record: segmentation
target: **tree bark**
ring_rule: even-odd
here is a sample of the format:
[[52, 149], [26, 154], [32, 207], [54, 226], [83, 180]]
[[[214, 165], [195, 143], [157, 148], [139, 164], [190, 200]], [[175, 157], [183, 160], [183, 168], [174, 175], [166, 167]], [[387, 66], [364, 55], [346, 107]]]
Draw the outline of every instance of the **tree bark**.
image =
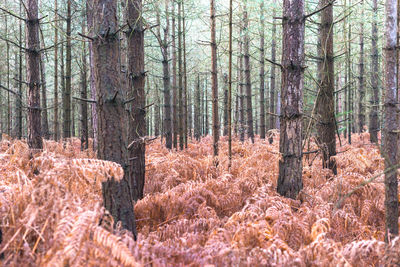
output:
[[283, 14], [283, 38], [282, 69], [281, 109], [282, 113], [280, 124], [280, 150], [281, 158], [279, 162], [279, 173], [277, 190], [279, 194], [294, 199], [303, 188], [302, 175], [302, 108], [304, 65], [304, 34], [305, 30], [304, 7], [304, 0], [290, 1], [292, 0], [284, 0], [283, 5], [284, 9]]
[[215, 8], [215, 0], [210, 0], [210, 11], [211, 33], [211, 72], [212, 94], [212, 114], [213, 120], [212, 118], [213, 136], [213, 152], [215, 157], [218, 156], [219, 131], [218, 103], [218, 83], [217, 60], [217, 55], [216, 32]]
[[178, 92], [178, 99], [179, 105], [178, 110], [179, 124], [178, 122], [179, 142], [179, 146], [180, 150], [184, 150], [184, 108], [183, 89], [184, 91], [183, 84], [183, 60], [182, 49], [183, 51], [182, 42], [182, 1], [179, 1], [178, 4], [178, 70], [179, 74], [178, 81], [179, 85]]
[[[81, 113], [81, 149], [88, 149], [89, 141], [88, 117], [88, 105], [86, 101], [81, 101], [80, 105]], [[87, 53], [86, 48], [86, 44], [87, 43], [83, 42], [82, 47], [82, 59], [81, 80], [81, 90], [80, 94], [82, 99], [87, 99], [87, 62], [86, 55]], [[85, 36], [86, 32], [86, 29], [85, 22], [83, 22], [82, 25], [82, 32]]]
[[[397, 0], [386, 0], [386, 26], [385, 37], [386, 41], [385, 50], [385, 58], [386, 62], [385, 75], [385, 102], [384, 106], [385, 126], [384, 150], [385, 166], [386, 169], [391, 168], [397, 164], [397, 155], [398, 149], [397, 144], [398, 134], [397, 97], [397, 76], [398, 72], [397, 67], [397, 52], [396, 48], [397, 44], [397, 32], [398, 28], [397, 21]], [[398, 224], [399, 205], [398, 192], [397, 167], [394, 170], [386, 173], [385, 176], [385, 208], [386, 226], [385, 239], [388, 243], [391, 235], [398, 235], [399, 231]]]
[[358, 109], [358, 124], [359, 132], [363, 132], [364, 131], [365, 121], [365, 107], [364, 100], [365, 96], [364, 77], [364, 0], [361, 0], [361, 7], [362, 9], [360, 27], [360, 48], [359, 69], [359, 88]]
[[177, 61], [176, 56], [177, 58], [176, 51], [176, 32], [175, 5], [175, 1], [172, 1], [172, 17], [171, 21], [172, 33], [172, 37], [171, 35], [172, 40], [171, 45], [172, 43], [172, 78], [173, 100], [173, 146], [176, 150], [178, 147], [178, 130], [179, 126], [178, 113], [178, 105], [177, 78]]
[[72, 17], [71, 10], [71, 0], [67, 0], [67, 11], [66, 24], [67, 22], [66, 37], [67, 40], [66, 45], [66, 49], [65, 82], [65, 88], [63, 98], [63, 138], [70, 138], [71, 136], [72, 119], [71, 116], [71, 92], [72, 86], [71, 82], [72, 60], [71, 32], [71, 21]]
[[197, 77], [197, 81], [195, 93], [195, 97], [194, 114], [194, 136], [197, 141], [200, 141], [201, 133], [201, 121], [200, 117], [201, 111], [200, 105], [201, 101], [200, 84], [200, 74], [198, 74]]
[[[317, 116], [317, 129], [319, 142], [321, 146], [323, 158], [323, 168], [328, 168], [332, 170], [334, 174], [337, 174], [337, 168], [335, 160], [332, 157], [336, 155], [336, 126], [334, 98], [334, 92], [335, 88], [334, 83], [334, 64], [333, 41], [333, 6], [329, 5], [328, 7], [321, 11], [321, 16], [320, 37], [321, 43], [319, 56], [322, 60], [319, 65], [320, 83], [319, 94], [317, 98], [316, 110]], [[320, 7], [323, 7], [329, 4], [332, 0], [320, 0]]]
[[254, 144], [254, 135], [253, 120], [252, 95], [250, 65], [250, 57], [249, 48], [250, 44], [249, 33], [249, 24], [247, 8], [247, 0], [244, 0], [244, 11], [243, 16], [244, 30], [243, 28], [244, 34], [244, 62], [245, 72], [246, 94], [246, 103], [247, 113], [246, 111], [247, 119], [247, 134], [250, 139]]
[[185, 14], [185, 8], [184, 1], [181, 1], [182, 11], [182, 36], [183, 48], [182, 46], [183, 52], [183, 77], [184, 81], [183, 83], [184, 89], [183, 94], [184, 98], [183, 101], [184, 123], [184, 142], [185, 148], [188, 148], [188, 97], [187, 78], [187, 74], [186, 53], [186, 35]]
[[[276, 113], [275, 108], [275, 102], [276, 74], [276, 68], [275, 64], [271, 64], [271, 69], [270, 90], [270, 119], [270, 123], [269, 127], [272, 129], [276, 128], [276, 120], [275, 116], [271, 115]], [[272, 26], [272, 34], [271, 55], [271, 60], [276, 63], [276, 28], [275, 19], [274, 22]], [[273, 11], [273, 17], [276, 17], [276, 0], [273, 1], [274, 6]], [[270, 138], [268, 143], [272, 144], [274, 138]]]
[[143, 198], [143, 191], [145, 179], [145, 145], [144, 138], [146, 134], [146, 112], [145, 107], [146, 103], [145, 86], [144, 55], [144, 37], [142, 13], [142, 0], [128, 1], [126, 12], [126, 17], [130, 27], [128, 31], [126, 31], [127, 43], [128, 69], [129, 85], [129, 99], [133, 98], [131, 105], [130, 115], [133, 120], [128, 124], [130, 125], [128, 142], [132, 144], [128, 152], [128, 171], [131, 194], [134, 201]]
[[54, 113], [53, 130], [54, 140], [58, 141], [59, 139], [59, 127], [58, 112], [59, 114], [58, 104], [59, 100], [58, 99], [58, 5], [57, 0], [55, 0], [54, 3], [55, 8], [54, 15], [54, 25], [55, 23], [54, 32], [54, 99], [53, 103], [54, 107]]
[[379, 110], [379, 87], [378, 83], [379, 79], [378, 75], [379, 65], [379, 55], [377, 43], [378, 43], [378, 34], [377, 19], [377, 15], [378, 9], [377, 0], [373, 0], [373, 11], [374, 13], [372, 25], [371, 50], [372, 50], [371, 61], [371, 81], [370, 79], [372, 90], [371, 98], [370, 102], [372, 106], [369, 116], [370, 122], [369, 126], [370, 140], [371, 142], [378, 143], [379, 122], [379, 118], [378, 114]]
[[27, 26], [26, 37], [26, 43], [28, 48], [27, 55], [27, 71], [28, 93], [28, 144], [31, 149], [43, 149], [43, 141], [41, 135], [41, 118], [40, 95], [40, 49], [39, 30], [38, 7], [38, 0], [29, 0], [26, 2], [27, 10], [27, 18], [26, 22]]
[[[41, 81], [42, 97], [41, 95], [42, 105], [41, 121], [42, 123], [42, 134], [43, 138], [48, 139], [50, 138], [49, 126], [48, 122], [47, 101], [47, 95], [45, 70], [44, 53], [45, 52], [41, 52], [40, 55], [40, 65]], [[44, 49], [44, 44], [43, 47]]]
[[[125, 166], [126, 162], [126, 154], [124, 132], [124, 116], [121, 116], [124, 112], [123, 88], [121, 86], [119, 60], [119, 39], [117, 35], [118, 26], [117, 17], [117, 5], [115, 0], [93, 0], [93, 31], [94, 35], [93, 48], [93, 60], [95, 75], [96, 88], [98, 88], [97, 97], [97, 108], [99, 123], [99, 134], [98, 138], [99, 144], [99, 158], [115, 162]], [[104, 205], [114, 218], [116, 222], [121, 221], [124, 228], [131, 231], [135, 234], [135, 222], [133, 210], [132, 196], [131, 196], [127, 172], [121, 181], [114, 180], [114, 177], [103, 183], [103, 195]]]
[[260, 79], [260, 96], [259, 94], [260, 100], [260, 137], [261, 139], [265, 139], [266, 128], [265, 123], [265, 68], [265, 48], [264, 50], [265, 29], [264, 4], [265, 3], [261, 2], [260, 7], [260, 24], [261, 29], [260, 30], [260, 75], [259, 73]]

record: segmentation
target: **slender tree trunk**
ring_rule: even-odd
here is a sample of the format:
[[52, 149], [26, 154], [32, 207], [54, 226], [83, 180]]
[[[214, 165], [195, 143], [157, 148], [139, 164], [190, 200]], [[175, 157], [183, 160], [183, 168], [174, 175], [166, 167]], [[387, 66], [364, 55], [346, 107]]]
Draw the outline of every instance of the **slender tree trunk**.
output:
[[281, 107], [282, 115], [281, 119], [280, 142], [280, 153], [282, 156], [279, 162], [279, 173], [277, 190], [281, 195], [292, 198], [296, 198], [303, 186], [302, 177], [302, 108], [304, 65], [304, 34], [305, 30], [304, 7], [304, 0], [290, 1], [292, 0], [284, 0], [283, 5], [284, 9], [283, 13], [283, 17], [288, 19], [283, 20], [283, 34], [282, 73]]
[[154, 136], [156, 137], [160, 136], [160, 124], [161, 120], [160, 107], [160, 101], [158, 84], [156, 83], [154, 84], [155, 90], [155, 96], [154, 115]]
[[[274, 115], [276, 111], [275, 110], [275, 99], [276, 77], [276, 68], [275, 64], [271, 64], [271, 69], [270, 90], [270, 126], [271, 128], [275, 128], [276, 124], [276, 119]], [[274, 22], [272, 26], [272, 34], [271, 55], [271, 60], [276, 63], [276, 28], [275, 19]], [[276, 0], [273, 1], [274, 6], [273, 11], [273, 17], [276, 17]], [[271, 145], [273, 141], [273, 138], [268, 139]]]
[[27, 71], [28, 93], [28, 144], [31, 149], [43, 149], [43, 141], [41, 135], [41, 118], [40, 95], [40, 54], [39, 50], [40, 48], [39, 31], [38, 8], [38, 0], [29, 0], [26, 2], [27, 12], [27, 18], [26, 22], [27, 26], [26, 37], [26, 43], [28, 48], [27, 55]]
[[370, 138], [370, 142], [378, 143], [379, 122], [379, 118], [378, 114], [379, 110], [379, 87], [378, 83], [379, 77], [378, 78], [379, 63], [378, 58], [379, 60], [379, 55], [377, 43], [378, 43], [378, 34], [377, 19], [377, 15], [378, 9], [377, 0], [373, 0], [373, 10], [374, 14], [373, 18], [372, 27], [371, 50], [372, 50], [371, 61], [371, 81], [370, 79], [372, 90], [371, 98], [370, 102], [372, 106], [369, 116], [370, 122], [369, 126]]
[[197, 81], [195, 93], [194, 118], [194, 136], [197, 141], [200, 141], [201, 133], [201, 122], [200, 118], [201, 110], [200, 105], [201, 101], [200, 84], [200, 74], [198, 74], [197, 77]]
[[168, 39], [169, 33], [169, 0], [165, 1], [166, 22], [166, 26], [164, 29], [164, 38], [162, 46], [163, 62], [162, 61], [163, 66], [163, 70], [164, 98], [164, 131], [167, 149], [172, 149], [172, 136], [171, 105], [170, 83], [169, 60], [169, 37]]
[[[11, 133], [12, 124], [11, 119], [11, 108], [10, 93], [11, 92], [7, 91], [7, 133], [10, 137]], [[7, 88], [10, 88], [10, 46], [9, 42], [6, 42], [6, 50], [7, 64], [6, 62], [7, 70]], [[5, 16], [5, 28], [6, 36], [8, 33], [8, 16]]]
[[58, 99], [58, 7], [57, 0], [55, 0], [54, 3], [55, 8], [54, 15], [54, 25], [55, 23], [54, 32], [54, 99], [53, 103], [54, 107], [54, 118], [53, 127], [54, 140], [58, 141], [59, 137], [59, 128], [58, 111], [59, 113], [58, 104], [59, 100]]
[[223, 123], [224, 121], [223, 130], [223, 136], [227, 136], [228, 134], [228, 75], [224, 74], [223, 78], [224, 82], [224, 91], [223, 89], [224, 95], [224, 101], [223, 118]]
[[229, 3], [229, 50], [228, 83], [228, 146], [229, 168], [231, 167], [232, 161], [232, 60], [233, 50], [232, 46], [233, 24], [233, 0], [230, 0]]
[[[334, 64], [333, 41], [333, 6], [331, 4], [321, 12], [321, 22], [320, 35], [321, 45], [319, 58], [322, 58], [319, 69], [320, 69], [320, 85], [316, 108], [317, 114], [317, 128], [319, 141], [322, 145], [323, 163], [323, 167], [331, 169], [335, 175], [337, 172], [337, 168], [335, 160], [333, 158], [336, 154], [336, 121], [335, 116], [334, 93], [335, 88], [334, 83]], [[332, 1], [329, 0], [320, 0], [320, 6], [323, 7], [327, 5]]]
[[250, 67], [250, 57], [249, 48], [250, 44], [249, 33], [249, 24], [247, 8], [247, 0], [244, 0], [244, 11], [243, 15], [244, 29], [243, 28], [244, 34], [244, 60], [245, 74], [246, 92], [247, 124], [247, 134], [254, 144], [254, 136], [253, 121], [252, 98], [251, 78]]
[[185, 8], [184, 1], [181, 2], [182, 8], [182, 31], [183, 51], [183, 69], [184, 89], [183, 93], [184, 99], [183, 98], [184, 107], [184, 111], [183, 109], [184, 115], [184, 140], [185, 148], [188, 148], [188, 99], [187, 78], [187, 74], [186, 53], [186, 39], [185, 12]]
[[218, 156], [219, 129], [218, 104], [218, 84], [217, 61], [217, 55], [216, 32], [215, 8], [215, 0], [210, 0], [210, 11], [211, 33], [211, 62], [212, 64], [211, 69], [212, 97], [212, 112], [213, 120], [212, 118], [213, 134], [213, 148], [214, 156]]
[[264, 47], [265, 29], [264, 31], [265, 26], [264, 5], [263, 1], [262, 3], [261, 1], [260, 8], [260, 23], [261, 25], [260, 34], [260, 86], [260, 137], [261, 139], [265, 139], [266, 128], [265, 123], [265, 51]]
[[[93, 44], [91, 41], [89, 44], [89, 54], [90, 76], [90, 90], [92, 99], [97, 99], [97, 91], [95, 79], [94, 59], [93, 56]], [[92, 111], [91, 109], [92, 117], [93, 139], [93, 150], [97, 152], [98, 144], [98, 117], [96, 104], [92, 104]], [[88, 34], [93, 33], [93, 26], [94, 28], [93, 19], [93, 15], [94, 17], [93, 11], [94, 5], [93, 0], [88, 0], [86, 3], [87, 16], [87, 20]]]
[[[347, 49], [348, 49], [347, 54], [347, 73], [348, 77], [347, 96], [347, 110], [348, 118], [347, 122], [348, 124], [347, 131], [348, 139], [348, 143], [351, 144], [352, 132], [353, 124], [353, 120], [352, 99], [352, 68], [351, 63], [352, 65], [351, 58], [351, 44], [352, 36], [351, 23], [350, 16], [347, 20], [348, 24]], [[349, 0], [349, 5], [351, 8], [351, 0]]]
[[[22, 31], [22, 22], [20, 19], [19, 24], [19, 47], [20, 45], [19, 52], [18, 75], [17, 79], [19, 80], [18, 85], [18, 94], [16, 97], [15, 111], [16, 111], [15, 129], [16, 135], [15, 133], [16, 138], [21, 139], [22, 137], [22, 118], [23, 120], [22, 111], [22, 93], [23, 87], [22, 83], [23, 75], [23, 52], [22, 48], [23, 44]], [[19, 11], [20, 17], [22, 14], [22, 4], [20, 1], [19, 6]]]
[[362, 10], [360, 26], [360, 48], [359, 69], [359, 95], [358, 110], [359, 112], [358, 117], [359, 127], [359, 131], [362, 132], [364, 131], [365, 121], [365, 107], [364, 100], [365, 96], [364, 77], [364, 0], [361, 0]]
[[63, 98], [63, 138], [70, 138], [71, 136], [72, 121], [71, 114], [71, 91], [72, 87], [71, 80], [72, 60], [71, 31], [71, 21], [72, 17], [71, 10], [71, 0], [67, 0], [67, 15], [66, 20], [67, 24], [66, 37], [67, 40], [66, 45], [66, 64], [65, 69], [65, 88]]
[[205, 93], [204, 91], [205, 97], [205, 101], [204, 105], [205, 105], [204, 109], [205, 117], [205, 135], [206, 137], [209, 133], [209, 118], [208, 113], [209, 109], [208, 104], [208, 80], [206, 77], [205, 84]]
[[240, 128], [239, 133], [240, 131], [240, 139], [243, 143], [245, 136], [245, 108], [244, 93], [244, 89], [243, 72], [244, 74], [243, 67], [243, 55], [242, 51], [243, 43], [241, 38], [240, 37], [239, 46], [239, 78], [238, 82], [239, 84], [239, 101], [240, 109], [239, 114]]
[[179, 85], [178, 95], [179, 107], [178, 115], [179, 119], [179, 127], [178, 125], [179, 131], [178, 129], [179, 135], [179, 144], [180, 150], [184, 150], [184, 108], [183, 89], [184, 91], [183, 84], [183, 71], [182, 38], [182, 1], [179, 1], [178, 4], [178, 65], [179, 77], [178, 81]]
[[179, 126], [178, 113], [178, 104], [177, 75], [176, 42], [176, 25], [175, 20], [176, 22], [175, 15], [175, 1], [172, 1], [172, 17], [171, 21], [172, 33], [172, 43], [171, 41], [172, 47], [172, 78], [173, 100], [173, 146], [176, 150], [178, 147], [178, 130]]
[[[385, 110], [384, 114], [386, 127], [385, 128], [384, 149], [385, 167], [386, 169], [393, 168], [397, 163], [397, 148], [398, 131], [397, 100], [397, 76], [398, 72], [397, 67], [397, 52], [396, 48], [397, 44], [397, 32], [398, 28], [397, 21], [397, 0], [386, 0], [386, 28], [385, 37], [386, 41], [385, 52], [386, 65], [385, 72], [386, 81], [385, 90]], [[385, 173], [385, 204], [386, 226], [385, 240], [388, 242], [390, 238], [390, 235], [399, 235], [398, 219], [399, 209], [397, 170], [397, 168], [393, 169], [395, 170]]]
[[131, 193], [134, 201], [143, 198], [143, 192], [145, 177], [145, 145], [144, 138], [146, 134], [146, 123], [145, 119], [146, 113], [145, 107], [146, 103], [145, 86], [144, 55], [144, 36], [142, 16], [142, 0], [135, 0], [133, 1], [128, 1], [126, 12], [126, 17], [128, 22], [132, 28], [126, 32], [127, 40], [128, 70], [130, 98], [134, 99], [131, 105], [131, 116], [133, 121], [130, 122], [129, 136], [128, 140], [131, 145], [128, 152], [128, 171]]
[[[43, 138], [48, 139], [50, 138], [49, 126], [48, 122], [47, 101], [47, 95], [45, 70], [44, 53], [45, 52], [41, 52], [40, 55], [40, 65], [41, 81], [42, 97], [41, 95], [42, 105], [41, 121], [42, 123], [42, 134]], [[43, 46], [44, 49], [44, 43], [42, 46]]]
[[[88, 105], [86, 101], [81, 101], [80, 105], [81, 113], [81, 149], [88, 149], [89, 141], [88, 117]], [[80, 94], [82, 99], [87, 99], [87, 61], [86, 57], [87, 53], [86, 48], [86, 44], [84, 41], [82, 44], [82, 59], [81, 80], [81, 90]], [[83, 22], [82, 25], [82, 32], [85, 36], [86, 32], [86, 29], [85, 22]]]

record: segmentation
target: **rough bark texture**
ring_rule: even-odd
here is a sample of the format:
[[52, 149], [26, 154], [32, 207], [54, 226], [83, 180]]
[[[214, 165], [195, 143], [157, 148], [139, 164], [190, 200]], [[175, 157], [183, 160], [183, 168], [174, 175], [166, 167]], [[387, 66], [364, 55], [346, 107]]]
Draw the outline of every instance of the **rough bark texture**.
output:
[[194, 112], [194, 136], [197, 141], [200, 141], [201, 133], [201, 117], [200, 119], [201, 109], [200, 105], [201, 101], [200, 84], [200, 78], [199, 73], [197, 77], [197, 82], [195, 92]]
[[179, 74], [178, 81], [179, 85], [178, 92], [178, 103], [179, 101], [178, 114], [179, 121], [178, 125], [179, 141], [179, 146], [180, 150], [184, 150], [184, 108], [183, 75], [183, 56], [182, 49], [183, 51], [182, 42], [182, 3], [183, 2], [179, 1], [178, 6], [178, 70]]
[[27, 55], [27, 71], [28, 93], [28, 144], [31, 149], [43, 149], [43, 141], [41, 135], [41, 118], [40, 95], [40, 48], [39, 31], [38, 8], [38, 0], [29, 0], [26, 2], [27, 12], [27, 18], [26, 22], [27, 26], [26, 35], [26, 43], [28, 48]]
[[210, 0], [210, 11], [211, 33], [211, 64], [212, 62], [211, 71], [212, 95], [212, 116], [213, 138], [213, 148], [214, 156], [218, 156], [219, 129], [218, 105], [218, 84], [217, 61], [217, 54], [216, 33], [215, 2], [214, 0]]
[[145, 177], [145, 145], [144, 138], [146, 134], [146, 123], [145, 119], [146, 115], [145, 104], [146, 106], [145, 89], [144, 52], [144, 36], [142, 16], [142, 0], [133, 0], [128, 2], [126, 12], [126, 17], [131, 29], [126, 32], [127, 40], [128, 71], [129, 83], [129, 99], [134, 98], [131, 104], [131, 117], [128, 141], [131, 145], [128, 152], [128, 169], [129, 179], [132, 197], [135, 201], [139, 199], [143, 198], [143, 192]]
[[[319, 57], [323, 60], [319, 63], [320, 83], [319, 93], [316, 105], [318, 139], [323, 155], [323, 168], [328, 168], [332, 170], [335, 175], [337, 172], [337, 168], [335, 160], [332, 157], [336, 155], [336, 127], [334, 102], [334, 92], [335, 88], [334, 83], [334, 64], [333, 41], [333, 6], [331, 5], [321, 11], [320, 41], [321, 39], [320, 53]], [[320, 7], [323, 7], [327, 5], [332, 1], [329, 0], [320, 0]]]
[[281, 158], [279, 162], [279, 173], [277, 191], [282, 195], [291, 198], [296, 198], [303, 186], [302, 179], [302, 108], [304, 65], [304, 32], [305, 28], [304, 11], [304, 0], [284, 0], [283, 5], [284, 9], [283, 14], [283, 32], [282, 77], [281, 100], [281, 110], [282, 114], [280, 124], [280, 150]]
[[372, 106], [369, 116], [370, 122], [369, 126], [370, 140], [371, 142], [378, 143], [379, 121], [378, 113], [379, 109], [379, 87], [378, 83], [379, 79], [378, 75], [379, 65], [379, 55], [377, 43], [378, 43], [377, 13], [378, 11], [377, 0], [373, 0], [373, 11], [374, 13], [372, 25], [371, 50], [372, 50], [371, 61], [371, 81], [370, 79], [372, 91], [370, 103]]
[[71, 21], [72, 17], [71, 10], [71, 0], [67, 0], [67, 15], [66, 20], [67, 24], [66, 35], [67, 40], [66, 45], [66, 49], [65, 82], [65, 88], [63, 96], [63, 138], [70, 138], [71, 136], [72, 119], [71, 116], [71, 94], [72, 86], [71, 81], [72, 81], [71, 77], [72, 73], [72, 56], [71, 51], [72, 53], [71, 38]]
[[247, 113], [246, 111], [247, 119], [247, 134], [254, 144], [254, 136], [253, 119], [252, 96], [252, 86], [251, 82], [250, 63], [250, 54], [249, 47], [250, 49], [249, 27], [249, 23], [247, 9], [247, 0], [244, 3], [244, 11], [243, 16], [244, 30], [243, 28], [244, 34], [244, 64], [245, 72], [244, 70], [245, 75], [246, 93], [246, 103]]
[[[384, 151], [385, 165], [385, 169], [392, 168], [396, 163], [398, 149], [397, 144], [398, 117], [396, 113], [397, 95], [397, 54], [396, 50], [397, 42], [397, 32], [398, 28], [397, 21], [397, 0], [386, 0], [386, 7], [385, 56], [386, 63], [385, 72], [385, 102], [384, 107], [385, 125]], [[397, 171], [397, 167], [396, 169], [385, 174], [385, 203], [386, 233], [385, 238], [387, 242], [390, 235], [398, 235], [399, 231], [398, 222], [399, 208]]]
[[[126, 162], [126, 153], [124, 135], [124, 125], [127, 123], [123, 121], [124, 106], [123, 91], [121, 87], [119, 61], [119, 38], [116, 32], [118, 30], [117, 15], [117, 5], [115, 0], [93, 0], [93, 10], [94, 14], [93, 19], [93, 32], [95, 37], [93, 43], [93, 60], [95, 75], [96, 88], [98, 88], [97, 97], [97, 108], [99, 123], [99, 147], [98, 154], [99, 158], [115, 162], [125, 166]], [[130, 184], [127, 180], [127, 172], [124, 177], [120, 182], [112, 178], [102, 184], [103, 188], [103, 197], [104, 205], [117, 222], [121, 220], [123, 227], [135, 233], [135, 222], [133, 208], [132, 197], [130, 191]]]

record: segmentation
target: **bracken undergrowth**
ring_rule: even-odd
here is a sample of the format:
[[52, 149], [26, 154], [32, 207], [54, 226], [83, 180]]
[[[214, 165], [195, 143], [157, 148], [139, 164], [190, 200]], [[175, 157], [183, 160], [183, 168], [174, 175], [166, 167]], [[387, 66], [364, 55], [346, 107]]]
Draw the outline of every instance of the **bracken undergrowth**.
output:
[[[72, 139], [66, 142], [45, 141], [44, 150], [32, 156], [25, 141], [15, 141], [4, 136], [0, 144], [0, 216], [3, 241], [0, 246], [1, 265], [13, 266], [242, 266], [400, 266], [400, 238], [395, 238], [386, 246], [384, 242], [384, 188], [382, 172], [385, 165], [378, 148], [370, 143], [368, 133], [353, 136], [353, 145], [345, 144], [338, 148], [339, 153], [336, 157], [338, 176], [322, 168], [320, 155], [311, 153], [304, 157], [303, 181], [304, 189], [296, 200], [287, 199], [276, 193], [279, 155], [277, 132], [273, 143], [256, 138], [255, 144], [234, 140], [232, 166], [228, 171], [227, 140], [223, 137], [220, 143], [220, 155], [217, 161], [212, 157], [211, 136], [190, 144], [184, 152], [171, 152], [164, 148], [159, 139], [147, 145], [145, 197], [134, 206], [138, 229], [138, 240], [134, 241], [131, 234], [120, 228], [102, 207], [101, 183], [109, 178], [122, 179], [123, 169], [115, 163], [97, 160], [92, 150], [80, 151], [79, 139]], [[347, 198], [342, 197], [364, 181], [378, 175], [376, 180], [360, 188]], [[311, 140], [310, 150], [318, 149]]]

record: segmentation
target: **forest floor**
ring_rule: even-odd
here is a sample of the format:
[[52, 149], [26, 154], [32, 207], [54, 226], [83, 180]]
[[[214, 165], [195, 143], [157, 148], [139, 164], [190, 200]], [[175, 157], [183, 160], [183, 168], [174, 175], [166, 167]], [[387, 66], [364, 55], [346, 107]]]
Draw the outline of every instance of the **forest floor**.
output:
[[[145, 198], [136, 203], [135, 208], [138, 230], [138, 241], [118, 226], [114, 229], [112, 219], [102, 209], [101, 182], [111, 176], [119, 180], [123, 176], [122, 169], [114, 163], [96, 160], [90, 150], [81, 152], [79, 140], [74, 139], [64, 144], [46, 140], [44, 151], [31, 158], [26, 142], [10, 140], [4, 137], [0, 144], [0, 216], [3, 241], [0, 246], [1, 259], [0, 265], [26, 266], [214, 266], [372, 266], [400, 264], [400, 238], [395, 238], [387, 247], [383, 241], [385, 225], [384, 214], [384, 187], [382, 175], [384, 164], [377, 147], [369, 142], [369, 134], [353, 135], [353, 145], [345, 144], [338, 148], [339, 153], [336, 157], [339, 174], [335, 176], [328, 170], [322, 169], [320, 156], [313, 154], [305, 155], [303, 175], [304, 188], [298, 200], [285, 199], [276, 193], [279, 155], [278, 150], [279, 137], [275, 136], [274, 144], [256, 138], [255, 144], [233, 141], [232, 169], [228, 171], [227, 143], [224, 137], [220, 144], [219, 164], [216, 168], [212, 154], [211, 137], [192, 143], [184, 152], [168, 152], [157, 139], [147, 146]], [[350, 197], [343, 199], [344, 195], [354, 189], [361, 183], [374, 176], [379, 178], [355, 191]], [[316, 146], [312, 144], [309, 150], [315, 150]]]

